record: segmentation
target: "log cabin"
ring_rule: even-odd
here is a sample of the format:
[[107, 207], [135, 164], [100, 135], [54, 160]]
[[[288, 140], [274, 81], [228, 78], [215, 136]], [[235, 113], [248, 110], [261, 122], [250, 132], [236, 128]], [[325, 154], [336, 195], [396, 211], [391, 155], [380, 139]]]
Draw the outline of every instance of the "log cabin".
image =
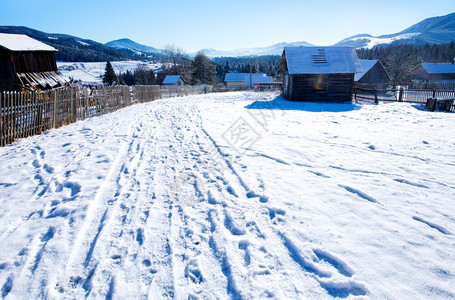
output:
[[287, 99], [293, 101], [310, 101], [333, 102], [340, 102], [351, 101], [355, 73], [361, 72], [361, 67], [354, 48], [348, 47], [287, 47], [283, 51], [280, 63], [280, 70], [285, 72], [283, 87], [283, 96]]

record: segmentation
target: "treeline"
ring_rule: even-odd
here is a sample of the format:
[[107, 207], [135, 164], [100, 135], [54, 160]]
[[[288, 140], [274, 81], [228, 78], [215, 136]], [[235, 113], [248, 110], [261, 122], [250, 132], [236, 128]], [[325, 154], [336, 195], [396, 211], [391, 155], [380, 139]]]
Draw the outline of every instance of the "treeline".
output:
[[392, 80], [392, 84], [408, 84], [410, 81], [410, 71], [421, 63], [431, 63], [454, 62], [455, 56], [455, 44], [453, 41], [448, 44], [419, 45], [401, 45], [379, 46], [369, 49], [361, 49], [357, 50], [358, 57], [361, 59], [378, 60], [382, 63]]

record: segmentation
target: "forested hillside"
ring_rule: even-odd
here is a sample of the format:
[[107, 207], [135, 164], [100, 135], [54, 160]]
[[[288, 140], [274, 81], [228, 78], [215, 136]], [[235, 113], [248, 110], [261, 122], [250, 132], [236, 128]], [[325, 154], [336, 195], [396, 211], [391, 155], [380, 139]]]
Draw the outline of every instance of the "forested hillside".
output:
[[100, 43], [91, 40], [83, 39], [74, 36], [62, 34], [51, 34], [25, 27], [7, 26], [0, 26], [0, 33], [23, 34], [47, 44], [57, 49], [56, 58], [59, 61], [74, 62], [97, 62], [111, 60], [142, 59], [142, 57], [133, 55], [128, 50], [119, 50], [108, 47]]

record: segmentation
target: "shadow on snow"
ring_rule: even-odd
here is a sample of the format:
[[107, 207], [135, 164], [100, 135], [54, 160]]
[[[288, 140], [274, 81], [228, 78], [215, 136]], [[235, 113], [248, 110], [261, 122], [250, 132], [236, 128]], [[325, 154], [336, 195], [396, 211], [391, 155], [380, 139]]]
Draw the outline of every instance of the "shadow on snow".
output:
[[358, 110], [361, 108], [361, 105], [345, 102], [338, 103], [334, 102], [301, 102], [289, 101], [280, 96], [270, 101], [256, 101], [244, 107], [250, 109], [255, 109], [286, 110], [302, 111], [313, 112], [345, 112], [349, 111]]

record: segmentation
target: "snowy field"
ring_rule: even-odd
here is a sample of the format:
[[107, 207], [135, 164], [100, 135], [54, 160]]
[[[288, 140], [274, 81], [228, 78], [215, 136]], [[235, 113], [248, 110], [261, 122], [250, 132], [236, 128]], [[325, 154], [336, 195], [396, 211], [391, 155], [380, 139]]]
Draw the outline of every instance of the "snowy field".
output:
[[[75, 80], [79, 80], [85, 84], [102, 84], [102, 78], [105, 72], [106, 62], [57, 62], [58, 70], [64, 75], [69, 78], [70, 77]], [[126, 71], [134, 72], [140, 65], [146, 69], [155, 70], [161, 68], [162, 64], [150, 63], [149, 62], [145, 63], [138, 61], [115, 61], [111, 63], [116, 73], [126, 73]]]
[[30, 138], [20, 140], [0, 150], [0, 287], [2, 297], [8, 299], [168, 299], [333, 299], [455, 299], [455, 114], [423, 111], [421, 107], [403, 103], [371, 105], [290, 103], [272, 93], [224, 93], [168, 99], [132, 106], [111, 114], [86, 120]]

